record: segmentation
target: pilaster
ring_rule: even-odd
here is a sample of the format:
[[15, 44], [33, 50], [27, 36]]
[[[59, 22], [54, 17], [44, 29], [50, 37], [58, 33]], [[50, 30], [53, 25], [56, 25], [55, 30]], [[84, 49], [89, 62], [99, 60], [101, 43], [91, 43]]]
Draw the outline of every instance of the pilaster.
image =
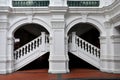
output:
[[[13, 72], [14, 69], [13, 64], [14, 63], [13, 60], [13, 42], [10, 41], [14, 41], [12, 39], [8, 38], [7, 34], [9, 26], [8, 28], [9, 24], [8, 19], [8, 17], [10, 9], [11, 8], [1, 5], [0, 6], [0, 39], [1, 37], [0, 42], [0, 52], [1, 50], [0, 55], [0, 74], [5, 74]], [[0, 4], [4, 3], [4, 1], [0, 1], [3, 3], [0, 3]]]
[[118, 36], [111, 36], [113, 35], [112, 32], [112, 26], [110, 22], [106, 22], [105, 24], [106, 32], [106, 36], [101, 36], [100, 39], [101, 53], [101, 58], [100, 56], [101, 60], [101, 64], [99, 65], [101, 65], [100, 70], [104, 72], [113, 73], [120, 73], [120, 67], [119, 69], [120, 63], [120, 59], [118, 59], [120, 56], [119, 51], [120, 43], [119, 45], [120, 41], [120, 37]]
[[0, 13], [0, 74], [6, 74], [7, 72], [7, 68], [6, 70], [7, 63], [6, 65], [7, 61], [7, 34], [8, 24], [7, 13], [3, 12], [4, 13]]
[[67, 73], [69, 72], [68, 65], [68, 59], [66, 47], [66, 37], [64, 27], [65, 29], [65, 19], [64, 17], [67, 10], [67, 7], [50, 7], [50, 11], [52, 15], [52, 18], [51, 23], [53, 32], [52, 33], [50, 41], [51, 42], [50, 46], [50, 50], [49, 65], [49, 73]]
[[113, 60], [114, 66], [113, 73], [120, 73], [120, 35], [112, 35], [111, 37], [112, 41], [113, 53]]

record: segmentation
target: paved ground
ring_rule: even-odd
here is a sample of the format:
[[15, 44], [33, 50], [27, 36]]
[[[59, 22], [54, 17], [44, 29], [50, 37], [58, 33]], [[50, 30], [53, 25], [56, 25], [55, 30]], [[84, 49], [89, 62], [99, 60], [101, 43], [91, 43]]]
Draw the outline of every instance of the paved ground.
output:
[[48, 74], [48, 70], [46, 69], [34, 69], [32, 70], [23, 70], [15, 72], [11, 74], [4, 75], [0, 75], [0, 80], [84, 80], [84, 79], [88, 80], [88, 78], [97, 78], [96, 80], [100, 79], [98, 78], [103, 78], [108, 79], [106, 78], [110, 78], [114, 79], [112, 78], [117, 78], [117, 80], [120, 80], [120, 74], [112, 74], [100, 72], [99, 70], [93, 69], [73, 69], [72, 68], [71, 73], [59, 75], [57, 74]]

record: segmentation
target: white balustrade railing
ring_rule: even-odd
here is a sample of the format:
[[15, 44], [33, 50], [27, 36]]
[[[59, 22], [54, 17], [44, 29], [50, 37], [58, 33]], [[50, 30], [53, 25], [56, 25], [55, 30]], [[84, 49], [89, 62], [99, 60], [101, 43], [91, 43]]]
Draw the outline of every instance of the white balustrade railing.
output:
[[73, 33], [69, 35], [68, 44], [69, 42], [69, 47], [70, 49], [68, 50], [75, 51], [77, 50], [77, 47], [86, 52], [90, 54], [91, 55], [95, 56], [96, 58], [100, 58], [100, 49], [88, 42], [76, 35], [75, 35], [74, 31]]
[[[14, 59], [17, 60], [30, 53], [38, 48], [44, 43], [46, 45], [50, 45], [48, 44], [49, 42], [49, 35], [47, 35], [43, 32], [45, 35], [46, 36], [42, 36], [42, 35], [33, 40], [29, 42], [23, 46], [14, 51]], [[41, 39], [44, 38], [46, 39]], [[44, 40], [46, 41], [41, 41]], [[42, 48], [43, 48], [43, 47], [42, 46]], [[44, 46], [44, 48], [45, 48], [45, 47]]]
[[100, 58], [100, 49], [93, 45], [89, 43], [81, 38], [77, 36], [76, 37], [76, 43], [79, 48], [97, 57]]

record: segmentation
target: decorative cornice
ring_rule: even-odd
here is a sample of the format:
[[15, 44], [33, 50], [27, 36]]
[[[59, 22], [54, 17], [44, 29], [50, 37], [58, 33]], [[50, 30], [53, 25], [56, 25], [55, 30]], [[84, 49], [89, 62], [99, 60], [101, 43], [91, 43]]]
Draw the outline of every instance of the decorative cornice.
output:
[[11, 12], [11, 8], [8, 6], [0, 6], [0, 14], [5, 13], [3, 14], [7, 13], [10, 13]]

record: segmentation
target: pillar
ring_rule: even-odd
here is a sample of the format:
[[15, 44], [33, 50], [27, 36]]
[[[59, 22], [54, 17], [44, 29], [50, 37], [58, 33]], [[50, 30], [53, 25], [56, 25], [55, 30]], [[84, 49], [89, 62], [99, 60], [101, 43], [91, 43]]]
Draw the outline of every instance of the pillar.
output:
[[120, 35], [113, 35], [111, 36], [112, 42], [112, 46], [113, 50], [112, 53], [113, 51], [113, 56], [112, 60], [113, 64], [113, 68], [112, 73], [120, 73]]
[[[50, 40], [50, 50], [49, 65], [49, 73], [67, 73], [69, 72], [68, 67], [68, 59], [66, 47], [66, 40], [65, 29], [64, 31], [65, 27], [65, 20], [64, 16], [67, 10], [67, 7], [62, 7], [50, 6], [50, 10], [52, 15], [52, 18], [51, 23], [53, 32], [51, 33]], [[54, 0], [56, 1], [58, 0]]]
[[[7, 32], [8, 26], [7, 28], [8, 24], [7, 18], [7, 14], [6, 11], [5, 13], [3, 9], [3, 13], [0, 14], [0, 74], [6, 74], [7, 72], [7, 66], [8, 68], [7, 64], [8, 60], [7, 57], [8, 59], [7, 48]], [[6, 10], [6, 9], [5, 8], [5, 10]]]
[[104, 72], [113, 73], [114, 71], [114, 59], [113, 46], [111, 35], [112, 30], [111, 32], [112, 28], [110, 22], [106, 22], [104, 25], [106, 29], [106, 35], [100, 37], [100, 45], [101, 49], [100, 62], [100, 70]]

